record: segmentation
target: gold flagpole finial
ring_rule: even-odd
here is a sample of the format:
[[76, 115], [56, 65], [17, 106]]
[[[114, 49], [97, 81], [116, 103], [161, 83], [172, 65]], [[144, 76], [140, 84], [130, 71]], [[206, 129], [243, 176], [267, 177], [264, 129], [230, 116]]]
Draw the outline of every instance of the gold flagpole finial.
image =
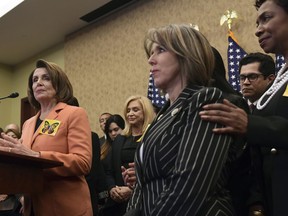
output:
[[232, 25], [233, 19], [237, 19], [238, 17], [236, 11], [232, 10], [233, 11], [228, 10], [227, 9], [226, 14], [222, 15], [220, 21], [220, 22], [221, 27], [227, 20], [227, 23], [229, 31], [231, 31], [231, 27]]

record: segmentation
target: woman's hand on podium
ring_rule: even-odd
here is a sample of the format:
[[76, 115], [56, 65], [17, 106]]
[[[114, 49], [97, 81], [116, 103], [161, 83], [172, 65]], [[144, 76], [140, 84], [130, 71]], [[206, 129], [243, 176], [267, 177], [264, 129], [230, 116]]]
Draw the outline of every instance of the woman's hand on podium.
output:
[[0, 144], [0, 151], [4, 151], [14, 153], [19, 154], [36, 157], [40, 157], [40, 152], [37, 152], [30, 149], [23, 145], [22, 146], [22, 141], [20, 138], [19, 140], [11, 137], [5, 134], [6, 133], [1, 133]]

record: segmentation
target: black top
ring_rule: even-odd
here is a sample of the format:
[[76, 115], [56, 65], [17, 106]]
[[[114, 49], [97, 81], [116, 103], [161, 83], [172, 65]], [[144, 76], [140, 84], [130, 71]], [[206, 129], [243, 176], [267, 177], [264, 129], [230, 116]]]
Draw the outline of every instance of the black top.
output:
[[34, 132], [36, 132], [36, 131], [39, 127], [43, 121], [44, 120], [39, 119], [41, 118], [39, 116], [38, 119], [37, 119]]
[[133, 136], [127, 137], [126, 141], [124, 143], [121, 152], [121, 163], [125, 168], [129, 168], [129, 163], [134, 162], [134, 158], [136, 149], [140, 142], [138, 140], [140, 139], [141, 135], [139, 136]]

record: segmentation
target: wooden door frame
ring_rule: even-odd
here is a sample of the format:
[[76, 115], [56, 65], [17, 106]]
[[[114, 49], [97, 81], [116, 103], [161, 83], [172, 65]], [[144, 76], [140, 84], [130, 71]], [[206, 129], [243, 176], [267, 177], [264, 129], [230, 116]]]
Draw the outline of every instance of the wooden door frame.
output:
[[21, 112], [20, 116], [21, 122], [20, 121], [21, 125], [21, 129], [22, 131], [22, 127], [25, 121], [35, 115], [36, 113], [35, 109], [31, 106], [29, 101], [27, 97], [21, 99]]

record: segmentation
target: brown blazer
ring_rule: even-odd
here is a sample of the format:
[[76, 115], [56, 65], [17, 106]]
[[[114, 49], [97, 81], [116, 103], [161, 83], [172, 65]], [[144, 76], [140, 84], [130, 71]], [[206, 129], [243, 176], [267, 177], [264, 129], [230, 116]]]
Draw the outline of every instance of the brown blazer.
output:
[[63, 162], [65, 166], [48, 169], [44, 171], [44, 190], [40, 193], [25, 196], [25, 215], [30, 215], [32, 203], [35, 216], [62, 216], [66, 215], [73, 216], [92, 216], [92, 211], [89, 190], [84, 175], [89, 173], [91, 167], [92, 155], [91, 132], [87, 115], [84, 109], [68, 105], [60, 102], [55, 107], [45, 119], [61, 121], [57, 133], [53, 136], [39, 133], [41, 126], [35, 131], [35, 125], [40, 114], [39, 112], [33, 117], [29, 119], [24, 123], [22, 136], [23, 144], [35, 151], [39, 151], [42, 158]]

